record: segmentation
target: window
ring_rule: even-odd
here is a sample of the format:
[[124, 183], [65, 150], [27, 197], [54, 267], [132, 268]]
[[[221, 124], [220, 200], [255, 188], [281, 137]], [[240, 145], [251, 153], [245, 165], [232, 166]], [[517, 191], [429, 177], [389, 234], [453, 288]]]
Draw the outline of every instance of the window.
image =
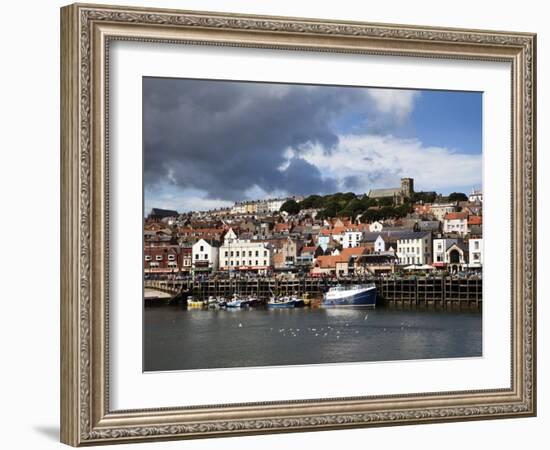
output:
[[196, 260], [200, 259], [199, 258], [199, 254], [196, 254], [195, 257]]
[[267, 262], [268, 261], [264, 260], [264, 264], [262, 265], [267, 266]]
[[239, 257], [240, 256], [240, 252], [238, 251], [236, 251], [236, 256]]
[[267, 257], [268, 256], [268, 252], [266, 251], [264, 251], [264, 256]]
[[232, 259], [230, 262], [231, 267], [232, 266], [233, 266], [234, 261]]
[[168, 256], [168, 261], [174, 261], [175, 259], [175, 255], [171, 254], [169, 255]]
[[249, 264], [247, 265], [252, 266], [252, 260], [249, 260]]
[[255, 252], [255, 256], [258, 257], [259, 256], [259, 252], [257, 249]]
[[236, 266], [239, 266], [240, 262], [239, 264], [239, 260], [236, 261]]
[[200, 246], [200, 252], [203, 252], [204, 250], [204, 246]]
[[162, 261], [163, 258], [162, 255], [156, 255], [156, 261]]
[[234, 252], [232, 250], [230, 253], [231, 258], [232, 257], [234, 256]]
[[228, 251], [225, 251], [225, 257], [228, 257]]
[[474, 244], [474, 248], [475, 250], [479, 250], [479, 241], [475, 241]]
[[145, 261], [150, 261], [152, 260], [152, 256], [148, 255], [145, 255]]

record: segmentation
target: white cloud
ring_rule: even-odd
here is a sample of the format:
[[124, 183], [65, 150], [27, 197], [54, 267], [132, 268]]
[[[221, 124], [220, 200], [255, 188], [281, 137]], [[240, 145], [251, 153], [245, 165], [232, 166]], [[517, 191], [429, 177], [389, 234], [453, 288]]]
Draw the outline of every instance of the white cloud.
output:
[[373, 100], [376, 108], [380, 113], [393, 115], [399, 122], [403, 122], [411, 113], [414, 107], [415, 100], [420, 96], [419, 91], [392, 89], [368, 89], [367, 92], [368, 97]]
[[355, 183], [353, 190], [357, 192], [367, 192], [371, 188], [398, 186], [400, 177], [414, 177], [416, 190], [433, 190], [444, 193], [457, 187], [481, 186], [482, 177], [482, 155], [458, 153], [450, 149], [442, 147], [424, 147], [418, 139], [402, 139], [391, 136], [363, 135], [340, 136], [339, 144], [329, 152], [318, 145], [312, 147], [300, 155], [320, 170], [324, 177], [337, 179], [340, 189], [349, 189], [350, 176]]

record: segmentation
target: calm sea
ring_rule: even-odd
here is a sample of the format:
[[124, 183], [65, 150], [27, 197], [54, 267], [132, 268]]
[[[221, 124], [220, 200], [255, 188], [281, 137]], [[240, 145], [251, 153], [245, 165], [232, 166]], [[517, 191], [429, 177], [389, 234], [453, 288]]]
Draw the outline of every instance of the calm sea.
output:
[[434, 311], [417, 309], [407, 310], [379, 307], [375, 309], [329, 308], [264, 309], [258, 308], [227, 310], [186, 310], [176, 305], [144, 308], [144, 371], [153, 371], [308, 364], [466, 357], [482, 357], [482, 313], [475, 311]]

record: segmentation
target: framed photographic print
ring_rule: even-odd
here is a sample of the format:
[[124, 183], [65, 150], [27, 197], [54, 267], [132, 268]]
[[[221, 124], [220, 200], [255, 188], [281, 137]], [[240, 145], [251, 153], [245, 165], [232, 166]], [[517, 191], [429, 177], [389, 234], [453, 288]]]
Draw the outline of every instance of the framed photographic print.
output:
[[456, 29], [76, 4], [61, 9], [62, 315], [61, 440], [70, 445], [98, 444], [528, 416], [536, 414], [535, 268], [535, 34]]

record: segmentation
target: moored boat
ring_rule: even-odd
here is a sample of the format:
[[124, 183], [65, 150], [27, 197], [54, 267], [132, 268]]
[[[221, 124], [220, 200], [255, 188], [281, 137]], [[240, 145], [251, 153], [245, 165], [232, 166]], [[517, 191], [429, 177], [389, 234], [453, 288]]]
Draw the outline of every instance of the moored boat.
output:
[[353, 285], [345, 286], [341, 285], [331, 288], [323, 296], [322, 306], [332, 307], [333, 306], [364, 306], [375, 307], [376, 303], [376, 287], [373, 282], [372, 284]]
[[226, 307], [229, 308], [241, 308], [243, 303], [242, 300], [238, 299], [234, 299], [226, 302]]
[[187, 307], [190, 308], [201, 308], [205, 306], [204, 302], [200, 300], [196, 300], [192, 297], [190, 295], [187, 299]]
[[296, 299], [293, 297], [288, 296], [285, 296], [281, 297], [272, 297], [268, 300], [267, 305], [268, 308], [294, 308], [296, 305]]

